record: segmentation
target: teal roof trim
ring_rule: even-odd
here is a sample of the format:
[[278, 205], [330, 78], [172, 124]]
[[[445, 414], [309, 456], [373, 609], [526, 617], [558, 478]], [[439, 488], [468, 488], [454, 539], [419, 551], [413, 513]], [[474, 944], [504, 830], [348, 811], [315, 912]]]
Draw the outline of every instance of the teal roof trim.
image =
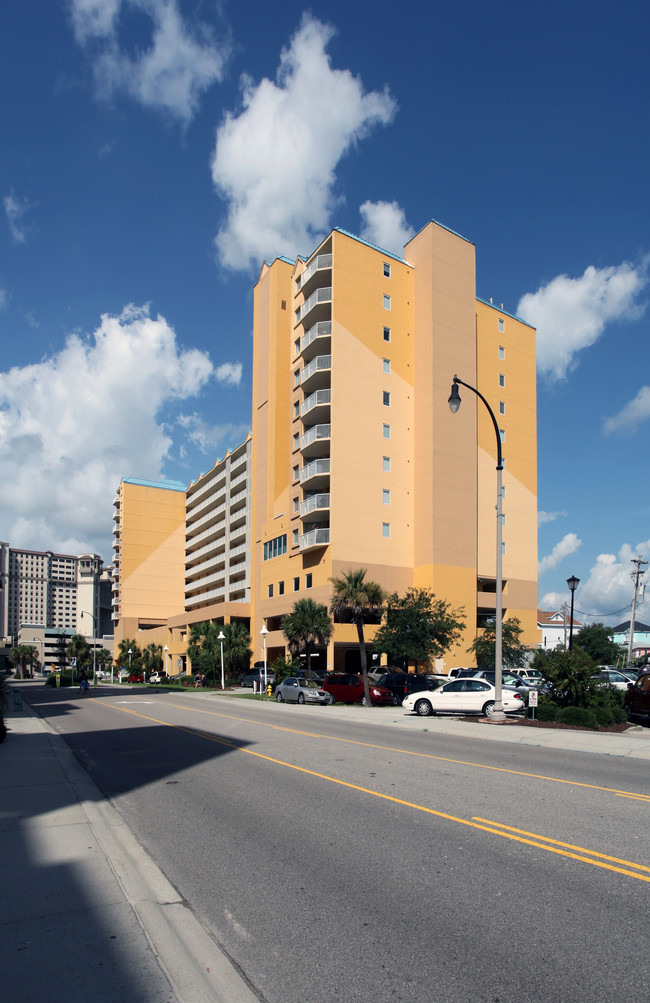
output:
[[498, 306], [478, 296], [475, 298], [480, 302], [502, 314], [511, 318], [529, 327], [534, 330], [536, 330], [534, 326], [522, 318], [504, 309], [500, 306]]
[[432, 219], [423, 226], [417, 232], [411, 240], [424, 230], [429, 223], [433, 223], [455, 236], [472, 245], [475, 246], [474, 242], [470, 240], [451, 228], [440, 222], [434, 219]]
[[165, 478], [160, 481], [156, 481], [129, 477], [121, 479], [125, 483], [168, 490], [186, 492], [187, 486], [182, 482]]
[[364, 239], [340, 227], [334, 227], [333, 232], [338, 232], [370, 248], [378, 251], [384, 255], [404, 264], [409, 264], [405, 259], [382, 247]]

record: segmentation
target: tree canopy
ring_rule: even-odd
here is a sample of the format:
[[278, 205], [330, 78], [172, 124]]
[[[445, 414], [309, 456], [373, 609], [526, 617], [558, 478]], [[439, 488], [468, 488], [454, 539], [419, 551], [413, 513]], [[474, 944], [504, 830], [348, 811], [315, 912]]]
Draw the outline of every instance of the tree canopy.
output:
[[375, 635], [374, 651], [386, 653], [391, 664], [405, 663], [404, 668], [413, 660], [417, 665], [443, 655], [460, 637], [465, 624], [464, 610], [453, 609], [447, 601], [438, 598], [427, 588], [409, 588], [403, 597], [394, 592], [387, 600], [386, 619]]
[[[523, 629], [518, 618], [514, 617], [502, 621], [502, 667], [507, 668], [518, 668], [524, 663], [527, 650], [526, 646], [520, 643], [520, 639]], [[476, 657], [478, 669], [495, 670], [496, 626], [496, 619], [486, 625], [481, 635], [476, 637], [469, 649]]]
[[622, 649], [613, 640], [613, 630], [602, 623], [594, 623], [583, 627], [573, 635], [573, 646], [581, 648], [590, 656], [595, 664], [616, 664]]

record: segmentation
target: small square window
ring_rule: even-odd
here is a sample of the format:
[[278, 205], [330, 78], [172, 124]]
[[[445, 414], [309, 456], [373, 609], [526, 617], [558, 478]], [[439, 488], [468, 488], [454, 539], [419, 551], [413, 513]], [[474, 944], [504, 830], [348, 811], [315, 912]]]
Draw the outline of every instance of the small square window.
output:
[[388, 327], [384, 326], [383, 329], [383, 339], [386, 343], [391, 341], [391, 329]]
[[293, 582], [293, 588], [294, 592], [299, 591], [300, 585], [300, 581], [299, 577], [294, 577]]
[[505, 375], [503, 374], [499, 374], [499, 386], [501, 387], [505, 387]]
[[384, 391], [382, 393], [382, 401], [384, 406], [390, 406], [390, 392]]
[[297, 386], [300, 384], [300, 372], [301, 371], [297, 370], [294, 373], [294, 385]]
[[299, 478], [299, 465], [298, 467], [297, 465], [293, 467], [293, 478], [296, 482]]
[[295, 311], [295, 322], [297, 323], [300, 321], [301, 309], [299, 306]]
[[391, 364], [389, 359], [384, 358], [382, 364], [383, 373], [388, 374], [390, 374], [391, 370]]
[[281, 300], [281, 308], [282, 310], [286, 310], [287, 306], [286, 300]]
[[310, 589], [312, 586], [312, 573], [308, 573], [306, 574], [305, 585], [306, 589]]
[[293, 500], [293, 510], [296, 514], [299, 510], [299, 499], [300, 498], [296, 497]]
[[294, 348], [296, 356], [300, 351], [300, 339], [296, 339], [294, 343]]
[[505, 414], [505, 410], [506, 410], [505, 406], [505, 402], [501, 401], [499, 403], [499, 413], [501, 414]]
[[293, 530], [293, 545], [298, 547], [299, 543], [299, 530], [295, 529], [297, 530]]
[[299, 291], [301, 287], [302, 276], [300, 274], [296, 279], [296, 290]]
[[391, 297], [388, 295], [384, 294], [383, 297], [383, 305], [384, 309], [389, 310], [391, 309]]
[[499, 346], [499, 359], [505, 359], [505, 349], [503, 346]]
[[280, 581], [278, 584], [278, 593], [280, 596], [284, 595], [284, 581]]
[[299, 448], [299, 441], [300, 437], [298, 433], [295, 433], [293, 437], [293, 446], [294, 450]]
[[294, 406], [294, 417], [299, 417], [300, 411], [300, 403], [295, 401]]
[[391, 426], [387, 424], [382, 424], [382, 432], [383, 438], [387, 439], [391, 439]]
[[269, 584], [268, 587], [268, 598], [272, 598], [273, 596], [273, 584]]
[[382, 468], [383, 472], [390, 472], [391, 466], [391, 459], [387, 456], [383, 456], [382, 461]]
[[383, 264], [383, 273], [384, 277], [388, 277], [388, 279], [391, 275], [391, 266], [389, 263], [385, 262]]
[[498, 322], [498, 331], [503, 333], [504, 329], [504, 319], [499, 317]]
[[388, 489], [383, 489], [382, 492], [382, 500], [383, 504], [387, 505], [390, 504], [390, 490]]
[[390, 538], [390, 523], [384, 522], [382, 524], [382, 534], [383, 538]]

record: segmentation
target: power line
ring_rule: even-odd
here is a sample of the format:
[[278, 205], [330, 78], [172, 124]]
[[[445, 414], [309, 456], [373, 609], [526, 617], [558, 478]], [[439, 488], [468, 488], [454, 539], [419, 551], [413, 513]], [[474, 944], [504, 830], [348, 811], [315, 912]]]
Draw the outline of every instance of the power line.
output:
[[631, 607], [632, 603], [630, 602], [625, 606], [621, 609], [610, 613], [591, 613], [578, 610], [573, 611], [583, 616], [594, 617], [608, 617], [620, 614]]

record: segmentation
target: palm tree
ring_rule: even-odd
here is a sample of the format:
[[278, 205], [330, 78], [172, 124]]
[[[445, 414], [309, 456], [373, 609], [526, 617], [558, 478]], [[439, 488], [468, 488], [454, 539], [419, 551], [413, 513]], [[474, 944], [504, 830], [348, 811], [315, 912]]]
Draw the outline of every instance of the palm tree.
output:
[[381, 611], [386, 595], [380, 584], [365, 579], [366, 569], [349, 569], [339, 577], [330, 578], [334, 590], [330, 610], [335, 620], [341, 622], [350, 621], [356, 625], [359, 642], [361, 666], [366, 706], [370, 706], [370, 692], [367, 671], [367, 658], [364, 634], [364, 624], [370, 619], [375, 619]]
[[[137, 643], [134, 639], [125, 638], [119, 642], [118, 646], [119, 650], [118, 662], [120, 666], [128, 665], [130, 669], [134, 666], [139, 667], [141, 657], [141, 651]], [[131, 657], [129, 657], [129, 650], [131, 650]]]
[[[16, 677], [26, 679], [33, 675], [33, 669], [34, 657], [38, 655], [37, 649], [33, 646], [28, 644], [21, 644], [12, 648], [8, 657], [9, 662], [16, 667]], [[27, 662], [31, 666], [31, 672], [27, 667]]]
[[221, 625], [212, 621], [204, 621], [191, 626], [187, 654], [192, 664], [192, 670], [195, 674], [199, 669], [216, 683], [217, 675], [217, 665], [220, 661], [220, 643], [218, 636], [222, 629]]
[[151, 642], [145, 648], [142, 653], [143, 669], [150, 674], [156, 671], [162, 671], [162, 645]]
[[306, 668], [309, 673], [311, 666], [311, 654], [315, 645], [327, 645], [333, 633], [333, 624], [326, 607], [310, 599], [302, 599], [295, 602], [291, 613], [282, 618], [282, 629], [289, 646], [289, 651], [295, 655], [304, 650], [306, 657]]
[[224, 662], [231, 677], [235, 674], [237, 670], [246, 670], [250, 664], [250, 659], [252, 654], [250, 634], [245, 625], [237, 620], [228, 624], [223, 625], [222, 629], [225, 636], [224, 645]]
[[90, 646], [83, 635], [75, 634], [68, 643], [67, 652], [69, 658], [76, 658], [76, 664], [79, 669], [86, 668], [92, 660], [92, 655]]

